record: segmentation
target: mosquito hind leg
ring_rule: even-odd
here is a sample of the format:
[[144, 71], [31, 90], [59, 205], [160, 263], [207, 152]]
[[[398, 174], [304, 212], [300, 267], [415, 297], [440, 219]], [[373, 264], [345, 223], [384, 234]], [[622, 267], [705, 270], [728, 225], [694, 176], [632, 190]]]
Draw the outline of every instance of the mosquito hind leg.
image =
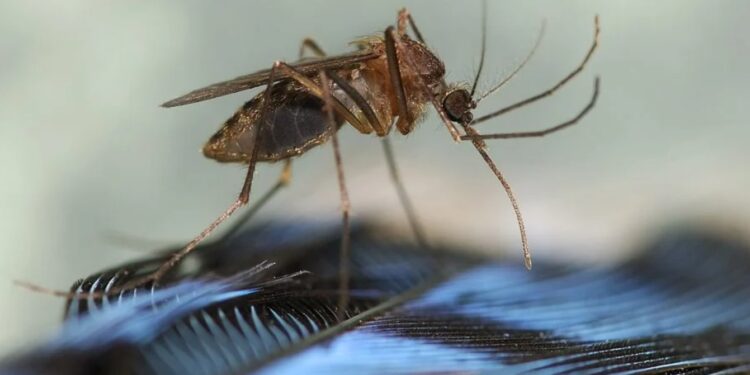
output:
[[291, 159], [285, 159], [283, 169], [276, 182], [264, 195], [259, 198], [252, 207], [233, 223], [231, 227], [224, 233], [219, 241], [226, 243], [231, 240], [246, 223], [282, 189], [288, 186], [291, 182], [292, 176]]
[[344, 175], [343, 165], [334, 117], [331, 90], [328, 78], [325, 72], [319, 74], [324, 94], [324, 110], [327, 114], [330, 130], [338, 181], [340, 196], [342, 219], [342, 234], [340, 247], [339, 266], [339, 285], [337, 317], [340, 321], [346, 318], [346, 311], [348, 307], [350, 298], [349, 291], [350, 267], [350, 203]]
[[[156, 283], [169, 272], [185, 257], [190, 253], [213, 232], [221, 224], [225, 221], [238, 209], [248, 203], [252, 187], [253, 178], [258, 156], [258, 142], [261, 132], [259, 131], [254, 140], [255, 144], [252, 153], [248, 161], [248, 167], [246, 176], [238, 198], [221, 214], [198, 235], [193, 239], [182, 249], [174, 253], [153, 272], [151, 274], [135, 279], [109, 291], [97, 294], [91, 293], [67, 294], [68, 298], [82, 299], [106, 295], [112, 295], [118, 293], [123, 290], [133, 289], [144, 285], [150, 282]], [[261, 108], [261, 116], [267, 109], [270, 98], [270, 94], [279, 66], [278, 61], [272, 67], [266, 87], [264, 100], [264, 104]]]
[[[258, 156], [259, 144], [259, 139], [262, 132], [258, 130], [252, 155], [248, 161], [248, 171], [240, 193], [236, 201], [231, 205], [215, 220], [207, 227], [184, 248], [175, 253], [152, 274], [145, 277], [141, 280], [136, 280], [130, 285], [126, 284], [123, 289], [130, 287], [137, 287], [149, 281], [157, 281], [173, 268], [183, 258], [193, 250], [206, 238], [222, 223], [227, 219], [238, 209], [248, 203], [251, 191], [254, 173]], [[270, 101], [271, 90], [278, 70], [288, 70], [293, 79], [300, 80], [299, 76], [301, 75], [292, 68], [282, 62], [277, 61], [272, 66], [268, 81], [264, 95], [263, 105], [260, 110], [261, 114], [260, 119], [263, 115], [268, 109]], [[287, 164], [279, 181], [280, 187], [287, 183], [291, 175], [290, 164]], [[272, 189], [273, 193], [278, 189]], [[254, 211], [249, 212], [252, 215]]]
[[242, 189], [237, 199], [218, 217], [197, 236], [192, 240], [181, 250], [175, 253], [167, 260], [155, 271], [151, 274], [144, 277], [125, 284], [116, 291], [131, 289], [138, 287], [152, 281], [156, 283], [171, 270], [186, 256], [191, 252], [212, 233], [213, 233], [218, 226], [226, 220], [238, 209], [246, 204], [249, 200], [257, 158], [257, 147], [249, 163], [248, 170], [243, 185]]
[[[181, 250], [175, 253], [154, 272], [152, 274], [125, 284], [121, 289], [128, 289], [140, 286], [150, 281], [158, 282], [161, 278], [177, 265], [181, 260], [191, 252], [217, 228], [222, 223], [230, 217], [235, 211], [249, 202], [253, 179], [258, 156], [260, 133], [259, 128], [254, 143], [253, 151], [248, 161], [248, 170], [240, 193], [237, 199], [216, 219], [197, 236], [192, 240]], [[270, 94], [277, 72], [280, 68], [279, 62], [273, 64], [264, 95], [263, 105], [260, 110], [260, 119], [268, 108], [270, 102]]]
[[[222, 223], [227, 219], [238, 209], [246, 204], [249, 200], [258, 153], [258, 147], [254, 147], [253, 152], [248, 161], [248, 171], [241, 191], [237, 199], [216, 219], [182, 249], [174, 253], [152, 273], [133, 280], [106, 292], [78, 293], [48, 289], [26, 282], [18, 281], [17, 284], [32, 290], [73, 299], [99, 298], [105, 295], [115, 295], [121, 291], [140, 287], [150, 282], [156, 283], [171, 270], [186, 256], [191, 252], [204, 240]], [[281, 61], [277, 61], [272, 65], [265, 93], [264, 104], [261, 108], [261, 117], [270, 102], [270, 94], [275, 78], [279, 71], [286, 73], [288, 78], [296, 81], [307, 89], [311, 95], [315, 96], [329, 103], [333, 110], [358, 130], [365, 134], [372, 132], [372, 127], [368, 124], [361, 121], [356, 117], [335, 97], [328, 95], [327, 100], [322, 88], [309, 78], [292, 67]], [[259, 145], [258, 139], [261, 133], [259, 130], [254, 144]]]
[[80, 293], [50, 289], [46, 288], [30, 283], [22, 281], [15, 281], [16, 284], [36, 292], [67, 298], [73, 300], [80, 300], [94, 298], [102, 298], [106, 296], [113, 296], [123, 291], [137, 288], [152, 282], [152, 288], [158, 283], [160, 279], [170, 271], [186, 256], [191, 252], [224, 221], [246, 202], [250, 192], [255, 166], [255, 156], [250, 163], [245, 181], [239, 198], [196, 237], [182, 249], [174, 253], [153, 272], [120, 285], [104, 291], [88, 292]]

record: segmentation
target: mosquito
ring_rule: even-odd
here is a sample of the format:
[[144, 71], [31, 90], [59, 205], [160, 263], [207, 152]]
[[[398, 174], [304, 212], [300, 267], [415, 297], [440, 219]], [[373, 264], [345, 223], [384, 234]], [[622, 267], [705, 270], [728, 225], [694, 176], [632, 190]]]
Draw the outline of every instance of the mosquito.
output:
[[[429, 48], [409, 11], [404, 8], [398, 12], [396, 24], [387, 27], [381, 35], [374, 35], [354, 41], [357, 51], [329, 57], [315, 41], [309, 38], [302, 41], [298, 62], [275, 61], [270, 68], [198, 89], [162, 104], [163, 107], [175, 107], [203, 101], [262, 86], [263, 90], [237, 110], [208, 141], [203, 148], [204, 156], [222, 162], [247, 164], [247, 173], [238, 198], [217, 218], [181, 250], [176, 252], [154, 272], [124, 285], [119, 290], [137, 287], [146, 283], [158, 281], [238, 209], [249, 202], [255, 168], [258, 162], [283, 162], [282, 172], [276, 184], [258, 203], [263, 204], [282, 187], [290, 183], [292, 159], [315, 147], [331, 141], [333, 147], [340, 192], [343, 230], [340, 260], [340, 295], [346, 295], [348, 286], [349, 216], [350, 207], [336, 132], [347, 123], [362, 134], [373, 134], [382, 139], [388, 166], [417, 241], [422, 245], [426, 244], [423, 231], [401, 181], [388, 137], [394, 128], [402, 135], [410, 134], [425, 114], [429, 105], [433, 107], [454, 141], [471, 143], [498, 180], [510, 200], [519, 229], [525, 266], [530, 269], [532, 264], [524, 222], [518, 202], [507, 180], [488, 153], [485, 141], [495, 139], [541, 137], [574, 125], [594, 107], [599, 93], [599, 78], [595, 77], [593, 93], [587, 104], [572, 118], [557, 125], [534, 131], [481, 134], [475, 127], [492, 119], [550, 96], [581, 72], [597, 49], [600, 30], [598, 16], [594, 18], [594, 39], [583, 60], [566, 76], [550, 88], [534, 96], [476, 118], [472, 113], [481, 101], [496, 92], [518, 72], [532, 56], [541, 38], [541, 33], [533, 49], [508, 77], [482, 94], [476, 94], [477, 87], [484, 65], [486, 45], [486, 1], [481, 24], [483, 28], [480, 63], [472, 84], [446, 84], [444, 64]], [[340, 297], [340, 312], [346, 304], [346, 297]], [[304, 57], [305, 51], [311, 51], [316, 57]]]

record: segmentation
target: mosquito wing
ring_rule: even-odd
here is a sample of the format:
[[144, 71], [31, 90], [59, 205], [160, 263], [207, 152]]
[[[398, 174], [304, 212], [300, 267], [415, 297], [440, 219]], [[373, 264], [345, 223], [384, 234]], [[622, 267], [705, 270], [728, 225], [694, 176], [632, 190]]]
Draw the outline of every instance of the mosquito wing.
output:
[[[237, 77], [233, 79], [213, 84], [193, 91], [180, 97], [171, 100], [162, 104], [163, 107], [174, 107], [211, 99], [249, 89], [262, 85], [267, 83], [270, 75], [271, 69], [266, 69], [254, 73]], [[315, 75], [322, 69], [340, 69], [357, 63], [375, 58], [379, 56], [379, 54], [369, 50], [364, 50], [336, 56], [310, 60], [304, 60], [291, 65], [306, 75]], [[274, 78], [274, 81], [282, 80], [288, 77], [285, 73], [277, 72]]]

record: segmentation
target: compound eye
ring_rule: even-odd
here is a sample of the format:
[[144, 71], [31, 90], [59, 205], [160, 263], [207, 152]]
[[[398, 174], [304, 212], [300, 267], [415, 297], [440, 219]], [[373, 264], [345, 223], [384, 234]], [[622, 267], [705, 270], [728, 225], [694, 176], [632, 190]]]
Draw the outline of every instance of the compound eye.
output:
[[471, 117], [470, 111], [473, 105], [473, 103], [469, 94], [466, 90], [460, 89], [449, 92], [443, 99], [443, 108], [451, 121], [460, 122], [466, 119]]

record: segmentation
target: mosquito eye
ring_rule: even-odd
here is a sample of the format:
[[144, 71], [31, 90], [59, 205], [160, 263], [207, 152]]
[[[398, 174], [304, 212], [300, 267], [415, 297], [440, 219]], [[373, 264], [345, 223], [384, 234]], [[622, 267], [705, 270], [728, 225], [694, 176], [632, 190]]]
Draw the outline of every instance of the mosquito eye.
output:
[[443, 99], [443, 107], [450, 120], [458, 122], [467, 120], [467, 115], [471, 117], [470, 111], [472, 104], [471, 98], [469, 94], [466, 90], [461, 89], [449, 92]]

